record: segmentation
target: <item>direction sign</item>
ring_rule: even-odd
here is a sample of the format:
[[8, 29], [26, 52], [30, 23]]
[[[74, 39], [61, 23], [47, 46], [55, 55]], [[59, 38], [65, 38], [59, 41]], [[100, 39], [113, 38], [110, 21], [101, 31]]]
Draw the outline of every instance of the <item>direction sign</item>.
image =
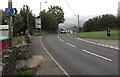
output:
[[10, 8], [6, 8], [6, 14], [11, 15], [15, 14], [14, 13], [14, 9]]
[[6, 14], [8, 15], [12, 15], [17, 14], [17, 9], [15, 8], [6, 8]]

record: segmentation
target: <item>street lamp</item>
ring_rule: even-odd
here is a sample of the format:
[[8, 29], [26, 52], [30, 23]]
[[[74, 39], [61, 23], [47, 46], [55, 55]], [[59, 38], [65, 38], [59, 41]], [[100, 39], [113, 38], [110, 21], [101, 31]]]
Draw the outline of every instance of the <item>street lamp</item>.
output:
[[47, 1], [43, 2], [40, 2], [40, 12], [41, 14], [42, 3], [47, 3]]
[[[41, 19], [41, 13], [42, 3], [47, 3], [47, 1], [43, 2], [40, 2], [40, 13], [39, 17], [40, 15], [40, 21]], [[41, 29], [42, 25], [40, 28], [40, 33], [41, 31]], [[41, 24], [41, 21], [40, 22]]]

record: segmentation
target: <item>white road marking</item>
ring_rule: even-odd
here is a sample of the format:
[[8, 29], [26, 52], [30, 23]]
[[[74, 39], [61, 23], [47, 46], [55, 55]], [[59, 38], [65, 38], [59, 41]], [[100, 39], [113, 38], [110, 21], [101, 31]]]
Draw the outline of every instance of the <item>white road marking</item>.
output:
[[77, 47], [76, 46], [66, 42], [66, 44], [67, 44], [73, 47]]
[[58, 66], [65, 74], [66, 75], [69, 77], [71, 76], [62, 68], [62, 67], [51, 55], [48, 51], [43, 44], [41, 40], [42, 36], [40, 39], [40, 42], [42, 46], [46, 52], [51, 58]]
[[120, 48], [114, 48], [118, 50]]
[[58, 38], [61, 38], [59, 36], [58, 34]]
[[103, 56], [90, 52], [84, 49], [83, 50], [83, 51], [90, 54], [103, 59], [108, 61], [112, 61], [112, 60]]
[[115, 48], [112, 46], [110, 46], [110, 48]]
[[106, 46], [103, 44], [101, 44], [101, 46]]
[[119, 50], [119, 49], [116, 45], [115, 47], [107, 45], [97, 43], [85, 40], [78, 38], [76, 38], [76, 39], [87, 42], [93, 44], [105, 47], [111, 48]]
[[98, 43], [97, 45], [102, 45]]
[[106, 47], [109, 47], [109, 45], [106, 45]]
[[60, 39], [60, 41], [64, 42], [64, 40]]

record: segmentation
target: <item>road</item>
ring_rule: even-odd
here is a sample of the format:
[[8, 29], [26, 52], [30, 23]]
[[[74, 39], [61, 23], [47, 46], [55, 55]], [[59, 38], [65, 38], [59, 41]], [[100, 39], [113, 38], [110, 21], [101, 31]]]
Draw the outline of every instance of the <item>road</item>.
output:
[[45, 47], [53, 57], [61, 66], [69, 75], [118, 75], [118, 50], [113, 49], [97, 45], [85, 42], [85, 41], [80, 40], [76, 39], [76, 38], [74, 35], [70, 34], [58, 34], [60, 35], [55, 34], [53, 35], [44, 36], [42, 39], [42, 42]]

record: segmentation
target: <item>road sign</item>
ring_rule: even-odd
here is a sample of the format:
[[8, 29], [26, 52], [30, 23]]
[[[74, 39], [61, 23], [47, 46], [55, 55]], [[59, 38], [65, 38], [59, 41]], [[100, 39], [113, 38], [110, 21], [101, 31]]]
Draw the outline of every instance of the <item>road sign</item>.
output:
[[6, 8], [6, 14], [11, 15], [15, 14], [14, 13], [14, 9], [8, 8]]
[[13, 15], [17, 13], [17, 9], [15, 8], [6, 8], [6, 14], [9, 15]]

